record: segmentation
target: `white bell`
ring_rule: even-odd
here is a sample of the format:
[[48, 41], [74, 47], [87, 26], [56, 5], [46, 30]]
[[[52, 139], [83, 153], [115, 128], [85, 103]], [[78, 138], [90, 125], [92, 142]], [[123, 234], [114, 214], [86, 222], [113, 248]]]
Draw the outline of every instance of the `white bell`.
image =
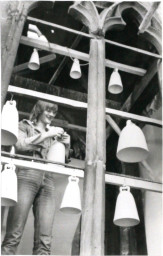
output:
[[28, 68], [32, 70], [38, 70], [40, 66], [39, 55], [37, 49], [34, 48], [34, 49], [29, 62], [28, 64]]
[[116, 68], [111, 75], [108, 87], [108, 91], [113, 94], [118, 94], [122, 92], [123, 91], [123, 87], [120, 75], [117, 68]]
[[37, 32], [28, 31], [27, 34], [27, 36], [28, 38], [37, 39], [39, 38]]
[[[65, 163], [65, 145], [62, 143], [56, 140], [55, 140], [51, 146], [48, 152], [47, 156], [47, 160], [61, 163]], [[49, 163], [48, 164], [48, 165], [52, 165], [54, 168], [54, 172], [59, 171], [57, 172], [61, 172], [64, 167], [65, 169], [65, 166], [57, 164]]]
[[16, 101], [14, 101], [10, 100], [12, 101], [7, 101], [3, 107], [1, 118], [1, 124], [2, 122], [1, 129], [1, 144], [4, 145], [12, 145], [16, 143], [18, 138], [18, 125], [19, 119], [18, 112], [16, 106]]
[[39, 40], [44, 41], [42, 42], [47, 42], [48, 44], [48, 42], [47, 38], [43, 35], [41, 35], [40, 37], [39, 35]]
[[51, 146], [49, 150], [47, 155], [47, 159], [51, 161], [57, 161], [55, 162], [65, 163], [65, 148], [64, 144], [56, 140], [55, 140]]
[[120, 187], [120, 192], [117, 198], [115, 212], [113, 221], [115, 225], [122, 227], [131, 227], [136, 225], [140, 222], [136, 206], [134, 198], [130, 191], [130, 187], [128, 186], [124, 186]]
[[79, 61], [78, 59], [74, 59], [72, 67], [70, 73], [70, 77], [74, 79], [79, 79], [81, 76], [81, 71]]
[[17, 176], [15, 172], [16, 166], [12, 164], [6, 164], [4, 169], [1, 174], [1, 206], [14, 206], [17, 202]]
[[136, 162], [140, 162], [145, 159], [147, 158], [149, 152], [148, 149], [144, 134], [143, 133], [141, 129], [129, 120], [128, 120], [126, 125], [121, 132], [120, 135], [118, 143], [117, 152], [117, 158], [122, 161], [125, 162], [132, 163]]
[[77, 177], [71, 176], [68, 178], [69, 182], [65, 190], [64, 194], [60, 208], [60, 209], [62, 212], [72, 214], [76, 214], [81, 212], [81, 204], [80, 191], [78, 183], [79, 183], [79, 178]]

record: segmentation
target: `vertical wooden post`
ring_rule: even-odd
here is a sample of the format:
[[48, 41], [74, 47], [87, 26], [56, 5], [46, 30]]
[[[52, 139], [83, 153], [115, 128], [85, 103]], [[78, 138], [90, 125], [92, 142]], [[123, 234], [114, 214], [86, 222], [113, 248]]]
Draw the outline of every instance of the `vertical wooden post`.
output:
[[89, 66], [88, 89], [88, 98], [87, 121], [87, 136], [86, 159], [86, 164], [84, 184], [84, 198], [82, 219], [81, 234], [80, 256], [104, 255], [104, 214], [105, 210], [104, 206], [105, 196], [104, 168], [105, 160], [105, 152], [106, 148], [105, 145], [106, 141], [105, 134], [105, 63], [104, 65], [105, 56], [104, 39], [91, 39], [90, 48], [90, 62]]
[[14, 13], [14, 10], [13, 13], [11, 26], [9, 30], [8, 36], [6, 41], [6, 45], [2, 52], [2, 69], [1, 88], [1, 107], [4, 105], [10, 79], [12, 72], [19, 44], [20, 39], [28, 11], [29, 7], [34, 3], [29, 1], [25, 2], [21, 1], [23, 2], [18, 2], [17, 10], [16, 8]]

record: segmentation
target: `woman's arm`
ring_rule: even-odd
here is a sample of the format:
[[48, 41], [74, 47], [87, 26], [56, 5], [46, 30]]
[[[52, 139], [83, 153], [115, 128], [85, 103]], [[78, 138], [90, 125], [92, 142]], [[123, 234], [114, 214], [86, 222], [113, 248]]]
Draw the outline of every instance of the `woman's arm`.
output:
[[48, 131], [43, 132], [38, 135], [35, 135], [31, 137], [26, 138], [25, 141], [26, 144], [30, 144], [37, 145], [42, 142], [46, 139], [50, 137], [54, 137], [61, 136], [63, 134], [64, 130], [62, 128], [58, 127], [50, 127], [48, 130]]
[[18, 140], [15, 146], [18, 151], [27, 151], [36, 150], [41, 147], [42, 147], [42, 145], [38, 145], [42, 142], [47, 138], [50, 137], [60, 136], [60, 134], [64, 132], [62, 128], [54, 127], [50, 127], [50, 129], [46, 132], [41, 133], [33, 136], [28, 137], [29, 131], [29, 127], [26, 123], [22, 122], [20, 122], [19, 125], [19, 129]]

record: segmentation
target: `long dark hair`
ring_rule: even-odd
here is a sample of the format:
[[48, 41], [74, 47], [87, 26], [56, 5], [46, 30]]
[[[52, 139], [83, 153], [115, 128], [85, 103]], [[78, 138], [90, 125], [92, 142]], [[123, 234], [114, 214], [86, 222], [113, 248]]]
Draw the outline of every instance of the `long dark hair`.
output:
[[55, 113], [56, 112], [58, 111], [58, 105], [53, 103], [50, 103], [45, 101], [39, 100], [35, 105], [33, 108], [29, 117], [30, 121], [32, 121], [35, 125], [37, 122], [39, 117], [43, 112], [44, 111], [48, 108], [52, 109]]

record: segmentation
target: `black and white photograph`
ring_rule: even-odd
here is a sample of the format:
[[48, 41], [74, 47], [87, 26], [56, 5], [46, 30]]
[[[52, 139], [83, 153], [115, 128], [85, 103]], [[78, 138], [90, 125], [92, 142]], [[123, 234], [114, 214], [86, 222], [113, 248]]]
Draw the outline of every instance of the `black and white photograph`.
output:
[[163, 204], [162, 153], [162, 9], [162, 1], [93, 1], [89, 0], [77, 1], [0, 0], [1, 88], [1, 255], [108, 256], [132, 255], [137, 256], [163, 256]]

